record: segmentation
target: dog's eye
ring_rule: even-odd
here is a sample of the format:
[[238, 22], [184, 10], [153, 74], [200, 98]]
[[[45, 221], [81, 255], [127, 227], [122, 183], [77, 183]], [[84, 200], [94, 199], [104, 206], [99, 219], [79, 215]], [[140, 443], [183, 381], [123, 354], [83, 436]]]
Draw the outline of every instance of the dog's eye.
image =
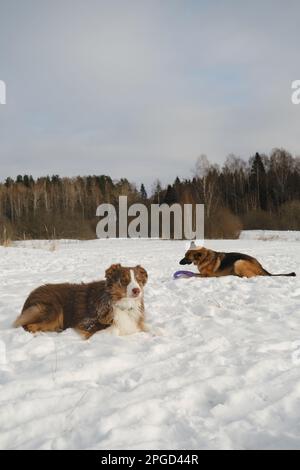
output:
[[137, 281], [140, 285], [145, 285], [147, 281], [148, 277], [147, 273], [144, 269], [140, 269], [140, 270], [135, 271], [135, 277]]
[[122, 275], [120, 279], [120, 285], [125, 286], [127, 286], [129, 284], [130, 280], [130, 278], [128, 276], [124, 275]]

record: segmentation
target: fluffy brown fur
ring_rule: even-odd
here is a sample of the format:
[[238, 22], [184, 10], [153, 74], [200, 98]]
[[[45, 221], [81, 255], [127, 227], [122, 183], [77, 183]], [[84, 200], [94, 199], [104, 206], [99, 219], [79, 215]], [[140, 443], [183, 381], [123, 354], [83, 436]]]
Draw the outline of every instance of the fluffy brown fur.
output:
[[[120, 312], [117, 307], [125, 300], [129, 302], [129, 308], [126, 303], [121, 313], [127, 314], [129, 309], [129, 316], [134, 307], [137, 313], [134, 318], [137, 325], [137, 330], [142, 331], [144, 327], [144, 312], [143, 289], [147, 281], [147, 272], [140, 266], [129, 268], [117, 264], [111, 266], [105, 273], [106, 280], [84, 284], [69, 284], [45, 285], [38, 288], [31, 293], [25, 303], [21, 314], [14, 323], [15, 328], [21, 326], [26, 330], [33, 333], [41, 331], [46, 332], [52, 331], [59, 332], [68, 328], [75, 328], [84, 338], [88, 338], [98, 331], [113, 326], [117, 311], [120, 319]], [[127, 292], [130, 285], [135, 293]], [[133, 277], [135, 284], [131, 283]]]
[[254, 258], [248, 255], [237, 253], [226, 253], [218, 252], [201, 247], [197, 247], [192, 244], [190, 249], [186, 253], [184, 258], [180, 261], [180, 265], [195, 264], [200, 272], [199, 277], [217, 277], [231, 275], [250, 278], [256, 276], [296, 276], [296, 273], [282, 274], [271, 274], [263, 268], [261, 264]]

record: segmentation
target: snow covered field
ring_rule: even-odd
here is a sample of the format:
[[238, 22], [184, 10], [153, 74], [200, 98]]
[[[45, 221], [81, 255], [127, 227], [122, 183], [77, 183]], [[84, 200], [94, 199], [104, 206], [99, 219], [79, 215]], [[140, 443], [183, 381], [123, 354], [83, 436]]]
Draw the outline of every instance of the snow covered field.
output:
[[240, 238], [242, 240], [249, 240], [272, 241], [278, 241], [282, 240], [287, 241], [296, 241], [300, 242], [300, 231], [284, 231], [262, 230], [246, 230], [241, 233]]
[[[186, 242], [117, 240], [65, 243], [22, 243], [10, 248], [0, 247], [0, 449], [155, 449], [209, 449], [300, 448], [300, 270], [300, 242], [288, 236], [271, 241], [253, 240], [248, 236], [238, 241], [208, 241], [206, 246], [225, 251], [241, 251], [256, 256], [271, 273], [297, 271], [298, 278], [267, 278], [243, 279], [231, 277], [215, 279], [190, 279], [172, 280], [172, 273], [180, 268], [178, 262], [184, 255]], [[106, 334], [96, 335], [85, 343], [73, 330], [57, 334], [30, 335], [21, 329], [13, 330], [10, 325], [19, 312], [26, 297], [32, 289], [43, 283], [68, 281], [77, 282], [102, 278], [105, 269], [114, 262], [132, 265], [140, 262], [149, 272], [149, 282], [144, 293], [149, 324], [162, 330], [162, 335], [139, 334], [127, 337], [114, 337]]]

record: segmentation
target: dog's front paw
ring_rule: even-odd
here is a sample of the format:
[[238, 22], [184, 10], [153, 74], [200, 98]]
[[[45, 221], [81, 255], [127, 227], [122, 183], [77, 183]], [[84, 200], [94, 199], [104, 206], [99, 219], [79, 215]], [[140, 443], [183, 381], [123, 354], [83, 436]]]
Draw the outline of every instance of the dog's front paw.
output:
[[120, 334], [119, 328], [114, 325], [112, 325], [100, 331], [99, 333], [103, 334], [107, 334], [117, 336], [121, 335]]

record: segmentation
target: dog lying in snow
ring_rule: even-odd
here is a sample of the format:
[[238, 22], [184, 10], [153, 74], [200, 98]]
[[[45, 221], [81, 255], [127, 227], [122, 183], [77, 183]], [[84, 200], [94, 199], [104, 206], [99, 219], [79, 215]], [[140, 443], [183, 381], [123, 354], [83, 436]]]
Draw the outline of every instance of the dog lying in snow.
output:
[[14, 323], [15, 327], [21, 327], [32, 333], [41, 332], [59, 332], [68, 328], [75, 328], [86, 340], [98, 331], [106, 329], [118, 335], [127, 335], [142, 331], [148, 331], [145, 325], [143, 290], [148, 278], [146, 270], [140, 266], [132, 267], [123, 267], [119, 264], [113, 264], [105, 273], [105, 280], [86, 284], [59, 284], [45, 285], [38, 288], [31, 293], [26, 301], [21, 314]]
[[180, 262], [181, 265], [193, 264], [196, 265], [200, 273], [198, 277], [217, 277], [231, 275], [250, 278], [256, 276], [296, 276], [296, 273], [282, 274], [271, 274], [263, 268], [261, 264], [254, 258], [248, 255], [237, 253], [228, 253], [216, 252], [202, 247], [198, 247], [192, 242], [190, 247], [185, 256]]

